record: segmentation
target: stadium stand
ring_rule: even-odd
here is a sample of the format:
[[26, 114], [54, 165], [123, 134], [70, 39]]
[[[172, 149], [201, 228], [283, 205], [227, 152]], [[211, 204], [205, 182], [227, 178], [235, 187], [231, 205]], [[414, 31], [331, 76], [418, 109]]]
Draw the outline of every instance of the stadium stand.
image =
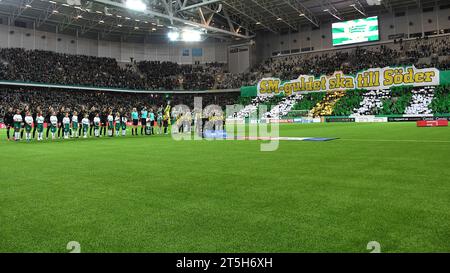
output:
[[310, 115], [314, 117], [327, 116], [331, 115], [333, 112], [334, 105], [338, 102], [338, 100], [344, 96], [346, 92], [342, 91], [336, 91], [334, 92], [328, 92], [323, 99], [323, 100], [316, 104], [312, 110], [311, 108], [311, 112]]
[[262, 97], [255, 97], [255, 98], [251, 100], [251, 102], [242, 109], [236, 113], [236, 117], [238, 118], [242, 118], [249, 117], [249, 116], [257, 111], [260, 104], [261, 104], [268, 101], [274, 97], [272, 96], [266, 96]]
[[[325, 94], [325, 92], [320, 92], [316, 93], [313, 93], [305, 94], [301, 100], [296, 104], [292, 107], [291, 112], [294, 111], [308, 111], [312, 109], [316, 104], [324, 98]], [[288, 113], [289, 116], [292, 113]]]
[[373, 115], [378, 114], [379, 110], [383, 107], [383, 101], [384, 101], [390, 98], [390, 94], [389, 90], [371, 90], [363, 94], [363, 99], [360, 103], [359, 108], [355, 108], [354, 110], [354, 114], [361, 115]]
[[[294, 79], [303, 74], [307, 75], [312, 74], [318, 76], [326, 74], [331, 74], [338, 70], [342, 70], [345, 74], [353, 74], [364, 69], [397, 65], [415, 65], [418, 67], [429, 67], [433, 66], [441, 69], [445, 69], [449, 67], [449, 60], [445, 59], [449, 55], [450, 49], [450, 43], [447, 37], [438, 37], [436, 38], [421, 38], [405, 41], [396, 42], [391, 44], [368, 47], [357, 47], [352, 49], [338, 50], [322, 53], [308, 53], [283, 57], [274, 57], [265, 61], [253, 70], [258, 71], [265, 76], [271, 76], [286, 80]], [[432, 56], [439, 57], [445, 58], [432, 62]]]
[[236, 103], [239, 94], [235, 92], [197, 94], [188, 94], [184, 93], [176, 94], [160, 94], [109, 92], [58, 89], [36, 88], [31, 89], [17, 88], [0, 88], [0, 116], [3, 116], [9, 107], [16, 109], [23, 109], [26, 104], [34, 112], [38, 106], [42, 109], [46, 109], [49, 107], [56, 109], [64, 108], [74, 110], [90, 109], [94, 106], [96, 109], [107, 108], [114, 110], [122, 109], [122, 111], [131, 112], [133, 107], [143, 108], [144, 106], [150, 109], [165, 105], [170, 101], [172, 105], [184, 104], [193, 109], [195, 96], [202, 97], [202, 104], [205, 105], [215, 104], [224, 107]]
[[433, 113], [440, 114], [446, 114], [450, 113], [450, 86], [437, 86], [434, 92], [434, 98], [429, 107], [432, 109]]
[[427, 67], [434, 66], [441, 69], [450, 68], [450, 62], [447, 57], [450, 53], [450, 43], [447, 38], [434, 38], [432, 39], [417, 39], [404, 42], [365, 48], [358, 47], [348, 50], [341, 50], [325, 53], [313, 53], [272, 58], [256, 66], [249, 72], [237, 74], [229, 73], [224, 64], [216, 63], [208, 63], [200, 65], [182, 65], [172, 62], [144, 61], [136, 63], [137, 71], [131, 66], [120, 66], [115, 59], [78, 55], [72, 55], [39, 50], [26, 50], [19, 48], [0, 48], [0, 79], [14, 81], [72, 85], [80, 85], [134, 89], [159, 90], [189, 90], [230, 89], [248, 85], [253, 85], [264, 76], [274, 76], [286, 80], [297, 78], [301, 74], [311, 74], [316, 75], [331, 74], [337, 70], [341, 70], [345, 73], [351, 74], [363, 69], [396, 65], [415, 65], [419, 67]]
[[383, 105], [380, 110], [379, 114], [384, 115], [397, 115], [404, 114], [405, 110], [412, 98], [411, 87], [407, 86], [408, 87], [395, 87], [390, 89], [391, 98], [383, 100]]
[[263, 77], [262, 73], [261, 73], [257, 71], [251, 71], [253, 72], [246, 73], [242, 73], [236, 74], [227, 72], [220, 75], [219, 76], [217, 80], [217, 89], [228, 89], [239, 88], [243, 86], [247, 86], [256, 85], [259, 80]]
[[285, 97], [276, 105], [268, 112], [264, 114], [264, 117], [271, 118], [279, 118], [287, 115], [295, 104], [303, 98], [303, 95], [299, 94], [295, 94], [297, 95], [292, 95], [288, 97]]
[[431, 114], [432, 110], [428, 107], [431, 103], [433, 99], [434, 95], [434, 88], [432, 87], [424, 87], [426, 88], [417, 89], [413, 89], [412, 92], [412, 98], [409, 106], [405, 109], [405, 114], [410, 115], [427, 114]]
[[332, 115], [337, 116], [348, 116], [352, 114], [355, 107], [357, 107], [361, 102], [363, 98], [363, 96], [364, 90], [348, 90], [345, 94], [334, 106]]
[[115, 59], [57, 53], [49, 51], [35, 50], [27, 50], [20, 48], [1, 48], [0, 53], [0, 79], [4, 80], [13, 81], [55, 84], [74, 85], [149, 90], [201, 90], [214, 89], [216, 83], [213, 75], [223, 73], [225, 68], [221, 63], [208, 63], [201, 65], [181, 65], [170, 62], [144, 61], [136, 64], [138, 71], [134, 70], [132, 66], [121, 67]]
[[115, 59], [78, 55], [71, 55], [39, 50], [25, 50], [21, 48], [4, 48], [0, 50], [0, 62], [4, 65], [0, 65], [2, 80], [42, 83], [72, 85], [79, 85], [122, 88], [135, 89], [139, 89], [145, 86], [145, 81], [130, 69], [120, 67]]

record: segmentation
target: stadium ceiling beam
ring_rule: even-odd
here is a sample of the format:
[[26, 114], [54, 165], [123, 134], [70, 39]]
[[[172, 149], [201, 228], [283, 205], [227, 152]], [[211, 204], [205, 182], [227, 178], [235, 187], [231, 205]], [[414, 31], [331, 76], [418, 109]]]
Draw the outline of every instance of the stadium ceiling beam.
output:
[[[250, 26], [252, 24], [242, 16], [240, 17], [232, 13], [230, 14], [224, 6], [224, 5], [221, 4], [216, 7], [215, 6], [211, 7], [207, 6], [204, 6], [200, 8], [203, 12], [205, 11], [210, 12], [210, 17], [211, 21], [214, 16], [219, 17], [223, 19], [225, 19], [229, 26], [230, 25], [237, 26], [243, 28], [248, 32], [253, 32], [253, 31]], [[184, 15], [184, 11], [183, 13], [180, 13], [180, 15]], [[230, 31], [233, 31], [233, 28], [230, 28]], [[181, 0], [176, 0], [179, 1]], [[251, 34], [246, 34], [249, 35]]]
[[222, 0], [204, 0], [201, 2], [187, 6], [187, 0], [185, 0], [181, 6], [180, 9], [177, 10], [177, 12], [183, 12], [181, 11], [191, 10], [193, 9], [202, 7], [207, 5], [212, 4], [219, 2], [222, 2]]
[[228, 12], [225, 8], [223, 11], [226, 18], [228, 24], [231, 31], [235, 32], [235, 29], [230, 17]]
[[[239, 16], [235, 14], [229, 14], [227, 8], [226, 10], [224, 7], [223, 12], [225, 14], [225, 11], [228, 15], [228, 18], [224, 17], [226, 16], [224, 15], [219, 15], [221, 16], [229, 23], [230, 23], [234, 26], [240, 26], [244, 28], [246, 32], [253, 33], [252, 35], [254, 35], [254, 31], [252, 27], [251, 27], [253, 23], [247, 19], [242, 16]], [[230, 20], [230, 22], [227, 21]]]
[[205, 18], [205, 15], [202, 8], [200, 8], [202, 7], [198, 8], [198, 12], [201, 20], [203, 24], [204, 24], [208, 26], [210, 26], [210, 25], [215, 13], [211, 12], [208, 18]]
[[13, 23], [17, 18], [21, 16], [24, 11], [35, 1], [33, 0], [21, 0], [17, 8], [13, 11], [11, 19]]
[[84, 16], [88, 14], [88, 12], [84, 9], [86, 8], [86, 4], [81, 5], [81, 7], [77, 8], [76, 8], [71, 12], [68, 14], [63, 14], [64, 18], [61, 23], [57, 25], [59, 30], [63, 31], [73, 24], [75, 22], [79, 20]]
[[77, 13], [77, 11], [75, 11], [66, 16], [64, 16], [63, 20], [56, 26], [58, 26], [58, 30], [63, 31], [68, 27], [74, 22], [77, 20], [77, 16], [79, 15], [83, 16], [82, 15], [81, 13]]
[[[214, 17], [220, 17], [223, 19], [225, 19], [228, 24], [230, 32], [237, 33], [242, 29], [245, 29], [245, 36], [254, 36], [254, 33], [250, 34], [251, 31], [248, 25], [252, 25], [247, 21], [240, 18], [237, 20], [232, 18], [232, 17], [225, 9], [222, 4], [216, 5], [209, 3], [197, 8], [193, 10], [186, 10], [177, 14], [182, 16], [188, 14], [192, 17], [195, 13], [194, 10], [197, 10], [197, 14], [198, 14], [201, 21], [205, 24], [209, 26], [211, 23]], [[174, 1], [175, 5], [181, 6], [179, 0]], [[219, 34], [222, 36], [216, 35], [223, 40], [223, 34]], [[215, 37], [210, 32], [209, 36]], [[225, 26], [221, 27], [225, 29]], [[207, 16], [208, 12], [210, 14]], [[238, 23], [239, 20], [241, 23]]]
[[273, 33], [279, 33], [276, 30], [264, 22], [262, 16], [254, 11], [253, 9], [249, 8], [243, 4], [241, 0], [228, 0], [224, 2], [223, 2], [226, 6], [230, 8], [235, 12], [254, 22], [254, 24], [257, 24], [263, 27]]
[[382, 3], [382, 4], [387, 11], [391, 13], [393, 12], [392, 4], [390, 0], [383, 0]]
[[[276, 18], [278, 19], [275, 19], [284, 23], [290, 27], [292, 29], [297, 30], [297, 27], [294, 26], [285, 20], [278, 15], [282, 13], [278, 12], [278, 14], [272, 11], [274, 9], [267, 7], [264, 3], [265, 3], [269, 2], [269, 4], [274, 4], [270, 1], [264, 2], [264, 1], [258, 0], [251, 0], [252, 2], [266, 11]], [[280, 19], [282, 20], [279, 20]]]
[[354, 0], [354, 3], [349, 6], [351, 6], [357, 11], [364, 16], [367, 16], [367, 14], [364, 7], [360, 2], [359, 0]]
[[95, 20], [89, 20], [89, 22], [81, 27], [81, 33], [82, 35], [88, 32], [92, 29], [99, 25], [100, 25], [100, 21], [103, 21], [104, 18], [103, 15], [99, 15]]
[[37, 22], [37, 26], [39, 27], [43, 25], [53, 14], [59, 12], [60, 6], [59, 7], [56, 5], [52, 3], [50, 3], [47, 7], [47, 8], [43, 13], [38, 19]]
[[100, 34], [102, 38], [105, 38], [109, 36], [114, 30], [121, 29], [118, 25], [123, 23], [126, 20], [117, 20], [116, 22], [112, 23], [108, 23], [108, 29], [104, 29]]
[[323, 11], [328, 13], [337, 19], [341, 21], [343, 20], [343, 17], [337, 9], [332, 3], [330, 0], [326, 0], [324, 1], [320, 1], [321, 3], [322, 8], [323, 6]]
[[418, 8], [419, 6], [419, 8], [422, 7], [422, 3], [421, 0], [415, 0], [415, 2]]
[[[235, 25], [231, 19], [231, 18], [227, 10], [225, 9], [223, 9], [224, 17], [226, 18], [230, 31], [237, 33], [241, 30], [242, 26], [242, 24], [236, 24], [236, 27]], [[248, 31], [247, 27], [246, 30], [247, 31]]]
[[[61, 19], [53, 19], [50, 16], [46, 21], [46, 23], [50, 23], [56, 27], [59, 31], [63, 31], [69, 28], [74, 31], [80, 31], [81, 33], [82, 28], [87, 29], [86, 25], [80, 24], [81, 19], [79, 20], [75, 20], [70, 23], [67, 21], [61, 22]], [[37, 27], [38, 24], [38, 20], [37, 16], [33, 16], [22, 14], [20, 17], [34, 22]], [[98, 24], [88, 30], [95, 30], [98, 32], [105, 31], [104, 27], [98, 28], [99, 24]], [[46, 13], [47, 6], [45, 9], [38, 9], [33, 5], [32, 9], [40, 13]], [[12, 13], [0, 10], [0, 15], [8, 16]], [[70, 16], [66, 14], [60, 13], [57, 15], [64, 16]], [[121, 29], [120, 27], [114, 26], [113, 30]], [[122, 23], [125, 25], [126, 20], [122, 19]], [[83, 17], [82, 21], [88, 20], [92, 19], [86, 19]], [[105, 22], [105, 27], [109, 23]], [[107, 32], [112, 32], [111, 30]]]
[[319, 27], [320, 23], [319, 19], [306, 7], [298, 0], [284, 0], [284, 2], [288, 4], [291, 8], [295, 9], [299, 14], [299, 16], [302, 16], [312, 23], [314, 25], [317, 27]]
[[[247, 36], [253, 36], [254, 34], [253, 30], [249, 26], [253, 25], [243, 17], [239, 17], [232, 13], [228, 13], [222, 4], [217, 5], [211, 4], [213, 5], [207, 5], [197, 8], [197, 13], [193, 10], [187, 10], [182, 12], [178, 12], [177, 16], [180, 16], [184, 18], [199, 15], [201, 21], [210, 25], [214, 17], [219, 17], [225, 20], [228, 26], [232, 25], [233, 27], [229, 27], [231, 33], [235, 31], [234, 25], [238, 28], [244, 29]], [[179, 9], [184, 4], [179, 0], [175, 0], [172, 2], [174, 5], [174, 10]], [[221, 27], [225, 28], [226, 26]], [[209, 35], [211, 36], [211, 32]]]
[[[139, 12], [141, 13], [159, 18], [165, 19], [171, 21], [177, 22], [196, 27], [205, 29], [209, 31], [221, 33], [233, 36], [244, 39], [251, 39], [252, 36], [243, 35], [222, 29], [191, 21], [172, 15], [166, 14], [156, 11], [147, 9]], [[93, 0], [93, 2], [100, 3], [105, 5], [119, 7], [119, 8], [128, 9], [123, 3], [114, 2], [110, 0]]]
[[[163, 4], [166, 11], [169, 16], [173, 16], [174, 12], [173, 13], [173, 8], [172, 1], [170, 0], [161, 0], [161, 1]], [[173, 20], [170, 20], [170, 21], [173, 26]], [[176, 2], [175, 3], [176, 5]]]

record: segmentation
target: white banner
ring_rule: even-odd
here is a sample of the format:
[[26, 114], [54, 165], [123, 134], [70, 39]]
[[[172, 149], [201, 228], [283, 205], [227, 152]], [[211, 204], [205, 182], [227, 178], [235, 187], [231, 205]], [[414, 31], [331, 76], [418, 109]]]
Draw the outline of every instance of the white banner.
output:
[[375, 89], [388, 89], [392, 87], [409, 85], [416, 86], [422, 86], [439, 85], [440, 81], [440, 73], [438, 69], [434, 68], [417, 69], [415, 66], [409, 67], [395, 67], [375, 68], [358, 72], [355, 76], [351, 75], [346, 75], [339, 71], [330, 76], [322, 76], [317, 78], [310, 75], [300, 75], [297, 79], [284, 82], [277, 78], [264, 78], [258, 82], [257, 87], [258, 96], [262, 96], [282, 94], [289, 96], [298, 92], [329, 91], [360, 89], [374, 90]]

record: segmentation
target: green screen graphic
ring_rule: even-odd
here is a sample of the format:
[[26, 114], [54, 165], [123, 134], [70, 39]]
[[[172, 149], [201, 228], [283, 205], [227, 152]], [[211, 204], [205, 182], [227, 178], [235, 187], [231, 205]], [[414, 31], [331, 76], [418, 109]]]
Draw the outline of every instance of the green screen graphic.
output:
[[335, 23], [332, 24], [332, 30], [333, 46], [345, 45], [350, 44], [365, 42], [375, 41], [379, 40], [378, 16], [375, 16], [366, 18], [348, 21]]

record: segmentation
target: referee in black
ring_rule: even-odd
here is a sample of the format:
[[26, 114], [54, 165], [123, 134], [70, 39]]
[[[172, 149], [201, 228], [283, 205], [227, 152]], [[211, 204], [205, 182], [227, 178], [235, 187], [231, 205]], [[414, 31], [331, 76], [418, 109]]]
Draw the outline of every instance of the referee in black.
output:
[[13, 112], [13, 108], [10, 107], [8, 110], [8, 112], [6, 112], [4, 118], [4, 122], [6, 127], [7, 133], [7, 139], [10, 140], [11, 140], [10, 135], [10, 129], [13, 128], [13, 122], [14, 124], [13, 118], [14, 114]]
[[34, 140], [35, 138], [36, 131], [37, 129], [37, 125], [36, 121], [37, 117], [37, 113], [41, 112], [41, 109], [39, 105], [34, 112], [33, 110], [32, 116], [34, 125], [33, 123], [33, 129], [32, 136]]
[[107, 108], [103, 108], [103, 110], [100, 114], [101, 125], [100, 132], [100, 137], [102, 134], [103, 131], [103, 136], [106, 136], [107, 126], [108, 119], [107, 118], [109, 114], [109, 112]]
[[49, 136], [50, 126], [51, 128], [50, 123], [50, 118], [53, 112], [53, 109], [50, 105], [47, 110], [46, 117], [45, 115], [44, 121], [47, 125], [46, 134], [46, 138], [47, 140]]
[[20, 138], [23, 139], [24, 131], [24, 126], [26, 113], [29, 111], [29, 107], [27, 104], [22, 111], [21, 114], [22, 118], [22, 122], [20, 134]]
[[62, 123], [64, 116], [64, 109], [65, 111], [64, 107], [61, 107], [57, 114], [58, 126], [58, 138], [61, 138], [61, 133], [63, 128], [62, 127]]
[[78, 112], [78, 119], [79, 123], [78, 136], [82, 136], [82, 126], [81, 121], [84, 117], [85, 113], [86, 113], [85, 108], [83, 105], [80, 110]]
[[94, 126], [93, 126], [95, 115], [96, 117], [96, 111], [95, 107], [92, 107], [89, 113], [90, 128], [89, 129], [89, 135], [92, 136], [92, 131]]

